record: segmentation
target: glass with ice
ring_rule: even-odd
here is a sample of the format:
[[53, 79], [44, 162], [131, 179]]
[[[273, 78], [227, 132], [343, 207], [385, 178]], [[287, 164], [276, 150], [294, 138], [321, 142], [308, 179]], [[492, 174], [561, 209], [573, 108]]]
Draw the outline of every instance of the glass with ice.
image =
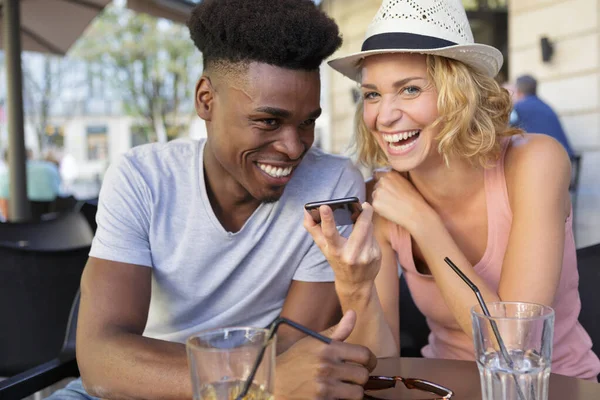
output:
[[[480, 374], [483, 400], [547, 400], [549, 377], [551, 365], [554, 322], [554, 312], [552, 308], [534, 303], [514, 302], [493, 302], [487, 304], [490, 316], [484, 314], [480, 306], [476, 306], [471, 310], [475, 356]], [[503, 342], [498, 342], [497, 333]], [[495, 335], [494, 325], [498, 328]]]

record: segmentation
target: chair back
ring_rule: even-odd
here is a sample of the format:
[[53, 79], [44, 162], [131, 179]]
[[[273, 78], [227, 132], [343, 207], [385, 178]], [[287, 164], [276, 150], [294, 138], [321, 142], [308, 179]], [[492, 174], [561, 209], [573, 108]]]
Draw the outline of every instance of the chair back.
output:
[[577, 250], [577, 257], [579, 277], [579, 290], [582, 306], [579, 317], [579, 321], [591, 337], [593, 344], [593, 350], [600, 358], [600, 244], [597, 244], [583, 248]]
[[67, 323], [66, 330], [61, 350], [59, 356], [63, 360], [68, 360], [76, 358], [76, 334], [77, 330], [78, 314], [80, 302], [80, 290], [78, 289], [77, 291], [71, 307]]
[[580, 154], [575, 154], [570, 157], [571, 165], [571, 178], [569, 188], [570, 192], [576, 194], [578, 189], [580, 179], [581, 159], [582, 158]]
[[95, 234], [97, 227], [96, 219], [97, 207], [97, 200], [92, 200], [86, 201], [82, 204], [80, 211], [83, 215], [91, 228], [93, 233]]
[[0, 381], [0, 399], [7, 400], [17, 400], [27, 398], [48, 387], [66, 378], [75, 378], [80, 376], [79, 370], [76, 359], [75, 348], [75, 338], [78, 316], [80, 297], [80, 293], [78, 290], [76, 296], [73, 302], [69, 316], [65, 339], [60, 354], [55, 358], [42, 364], [33, 367], [27, 370]]
[[92, 232], [84, 217], [77, 212], [63, 215], [53, 220], [18, 224], [0, 224], [0, 307], [0, 315], [4, 316], [5, 323], [0, 331], [0, 376], [10, 376], [47, 361], [58, 356], [62, 348], [70, 312], [80, 284], [81, 275], [87, 260], [92, 238]]

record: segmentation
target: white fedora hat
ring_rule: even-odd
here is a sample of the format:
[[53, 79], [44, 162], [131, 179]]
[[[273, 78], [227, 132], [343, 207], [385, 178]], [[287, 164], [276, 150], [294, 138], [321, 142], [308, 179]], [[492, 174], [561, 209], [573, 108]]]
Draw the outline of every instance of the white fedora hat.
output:
[[503, 62], [503, 57], [500, 51], [493, 47], [475, 43], [465, 11], [461, 0], [383, 0], [382, 4], [367, 30], [365, 38], [360, 52], [331, 60], [328, 65], [353, 80], [359, 81], [360, 73], [360, 61], [368, 56], [386, 53], [413, 53], [437, 55], [461, 61], [488, 76], [493, 77], [499, 72]]

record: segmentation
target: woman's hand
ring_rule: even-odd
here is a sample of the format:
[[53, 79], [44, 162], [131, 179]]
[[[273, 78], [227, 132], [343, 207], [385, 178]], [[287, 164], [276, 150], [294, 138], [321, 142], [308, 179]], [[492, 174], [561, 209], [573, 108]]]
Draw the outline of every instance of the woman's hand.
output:
[[372, 193], [373, 208], [379, 215], [392, 222], [403, 227], [411, 232], [417, 227], [422, 218], [432, 210], [425, 200], [412, 184], [403, 176], [397, 171], [392, 170], [390, 171], [379, 171], [375, 174], [377, 182]]
[[348, 239], [339, 234], [337, 229], [331, 208], [327, 206], [321, 206], [319, 210], [321, 218], [321, 224], [315, 223], [310, 215], [305, 210], [304, 226], [311, 235], [327, 259], [335, 273], [336, 281], [336, 287], [337, 291], [352, 292], [358, 290], [371, 290], [380, 267], [381, 251], [373, 233], [372, 219], [373, 215], [373, 207], [367, 203], [362, 203], [363, 210], [358, 218]]

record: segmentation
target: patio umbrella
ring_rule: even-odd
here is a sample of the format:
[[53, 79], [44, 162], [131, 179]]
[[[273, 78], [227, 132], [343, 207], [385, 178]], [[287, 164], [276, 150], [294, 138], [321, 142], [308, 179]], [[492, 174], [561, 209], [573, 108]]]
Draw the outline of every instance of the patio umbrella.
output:
[[30, 218], [29, 202], [27, 198], [22, 90], [21, 50], [42, 52], [64, 55], [93, 19], [111, 0], [0, 0], [0, 45], [5, 49], [7, 75], [7, 100], [8, 110], [7, 117], [9, 132], [9, 147], [10, 189], [10, 221], [22, 221]]
[[191, 11], [196, 4], [201, 2], [201, 0], [127, 0], [127, 7], [137, 12], [145, 13], [155, 17], [164, 18], [180, 23], [185, 23]]

